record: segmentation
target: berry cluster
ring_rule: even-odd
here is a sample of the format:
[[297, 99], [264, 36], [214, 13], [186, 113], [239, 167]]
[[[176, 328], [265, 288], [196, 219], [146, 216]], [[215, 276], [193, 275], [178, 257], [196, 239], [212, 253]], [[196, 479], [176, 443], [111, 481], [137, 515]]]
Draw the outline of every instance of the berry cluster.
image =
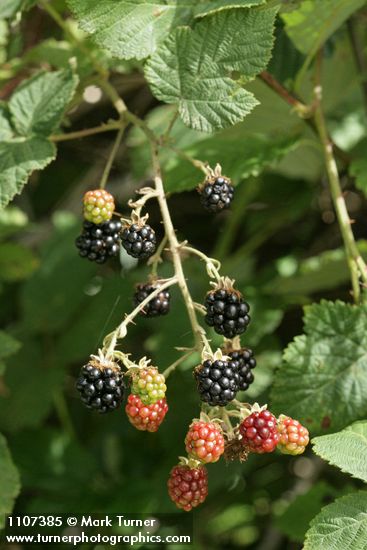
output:
[[233, 289], [229, 288], [219, 288], [208, 293], [205, 300], [206, 313], [205, 320], [208, 325], [214, 327], [216, 332], [228, 338], [232, 338], [243, 333], [246, 329], [250, 321], [249, 312], [249, 305], [243, 299], [241, 294]]
[[117, 255], [119, 251], [121, 225], [120, 221], [113, 221], [111, 220], [97, 225], [86, 220], [83, 224], [83, 232], [76, 240], [76, 245], [79, 250], [79, 255], [101, 264], [106, 262], [109, 258]]
[[234, 189], [229, 179], [220, 175], [219, 177], [210, 178], [205, 181], [203, 185], [198, 188], [201, 195], [201, 203], [205, 209], [211, 212], [218, 212], [229, 207], [234, 195]]
[[96, 359], [90, 361], [87, 365], [83, 366], [81, 370], [80, 375], [76, 383], [76, 388], [80, 393], [82, 402], [90, 409], [94, 409], [102, 414], [116, 409], [121, 403], [124, 395], [125, 385], [121, 371], [117, 365], [112, 363], [108, 364], [102, 364]]
[[[141, 310], [140, 315], [147, 317], [154, 317], [158, 316], [165, 315], [169, 312], [170, 306], [170, 293], [168, 289], [164, 289], [166, 290], [161, 291], [157, 296], [147, 303], [147, 305]], [[145, 283], [147, 284], [139, 284], [137, 285], [133, 300], [136, 307], [141, 303], [153, 292], [159, 288], [158, 284]]]
[[150, 257], [155, 252], [156, 246], [156, 236], [154, 230], [147, 224], [140, 225], [136, 223], [134, 223], [125, 227], [122, 233], [121, 240], [123, 246], [127, 253], [133, 257], [139, 259], [145, 259]]
[[[233, 288], [233, 281], [220, 276], [215, 261], [196, 251], [199, 256], [206, 258], [208, 275], [218, 281], [205, 298], [205, 322], [228, 340], [212, 355], [206, 341], [201, 364], [193, 371], [201, 401], [212, 407], [225, 407], [232, 402], [231, 410], [217, 409], [192, 421], [185, 437], [185, 447], [187, 454], [171, 471], [168, 482], [169, 496], [178, 508], [188, 511], [203, 503], [208, 493], [208, 481], [206, 465], [217, 462], [222, 456], [227, 460], [245, 461], [250, 454], [272, 453], [277, 447], [284, 454], [298, 455], [304, 451], [309, 441], [308, 431], [298, 421], [283, 415], [277, 419], [267, 408], [255, 404], [250, 408], [234, 400], [238, 392], [247, 390], [254, 379], [253, 370], [257, 364], [251, 349], [241, 347], [239, 335], [245, 332], [250, 322], [249, 306], [240, 292]], [[85, 405], [102, 413], [117, 409], [122, 403], [126, 386], [120, 367], [105, 358], [115, 357], [126, 364], [131, 384], [131, 391], [124, 409], [129, 421], [139, 431], [157, 432], [168, 411], [165, 377], [143, 357], [137, 366], [121, 351], [115, 351], [114, 343], [126, 333], [125, 321], [106, 339], [98, 357], [92, 355], [88, 364], [82, 367], [76, 386]], [[129, 220], [124, 220], [124, 225], [112, 219], [115, 208], [113, 196], [103, 189], [88, 191], [84, 197], [84, 218], [83, 231], [76, 241], [80, 256], [103, 264], [109, 257], [117, 255], [121, 244], [130, 256], [140, 259], [150, 258], [156, 250], [156, 234], [146, 222], [148, 215], [141, 217], [140, 213], [147, 199], [156, 195], [149, 187], [140, 191], [145, 197], [139, 201], [128, 203], [133, 209]], [[155, 317], [168, 314], [170, 307], [170, 292], [166, 289], [160, 290], [161, 281], [151, 275], [149, 282], [138, 284], [133, 297], [134, 304], [137, 309], [131, 317], [138, 313], [146, 317]], [[218, 164], [214, 170], [208, 169], [209, 176], [199, 188], [203, 207], [213, 213], [229, 207], [234, 195], [234, 189], [229, 179], [223, 176]], [[156, 266], [160, 259], [158, 254], [150, 261]], [[238, 418], [237, 425], [232, 427], [232, 417]], [[221, 420], [215, 420], [217, 413]], [[157, 294], [150, 300], [152, 293]]]

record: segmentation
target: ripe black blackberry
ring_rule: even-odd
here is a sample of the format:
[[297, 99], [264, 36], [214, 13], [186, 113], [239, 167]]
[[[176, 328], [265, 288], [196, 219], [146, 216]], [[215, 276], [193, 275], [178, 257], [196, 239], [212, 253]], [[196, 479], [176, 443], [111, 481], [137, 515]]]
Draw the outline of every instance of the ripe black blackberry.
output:
[[94, 409], [100, 413], [105, 413], [116, 409], [121, 403], [124, 395], [125, 385], [122, 372], [118, 366], [112, 363], [104, 365], [96, 359], [92, 359], [88, 364], [82, 367], [79, 378], [76, 383], [76, 388], [80, 393], [82, 402], [90, 409]]
[[242, 334], [246, 330], [250, 320], [248, 303], [244, 301], [243, 296], [237, 291], [230, 287], [219, 288], [208, 293], [205, 300], [206, 314], [205, 320], [208, 325], [213, 327], [217, 333], [223, 335], [228, 338], [232, 338], [237, 335]]
[[117, 255], [119, 251], [120, 233], [122, 226], [120, 221], [115, 221], [111, 220], [98, 225], [88, 221], [83, 222], [83, 233], [76, 239], [75, 243], [79, 251], [79, 255], [101, 264], [106, 262], [111, 257]]
[[141, 225], [134, 223], [124, 228], [121, 238], [123, 246], [129, 255], [136, 258], [141, 259], [149, 258], [155, 251], [156, 245], [156, 236], [154, 230], [148, 225]]
[[198, 189], [201, 196], [201, 203], [205, 209], [211, 212], [218, 212], [229, 207], [234, 195], [234, 189], [231, 184], [231, 180], [222, 176], [207, 179]]
[[[166, 289], [161, 291], [158, 295], [149, 302], [140, 313], [142, 316], [149, 317], [154, 317], [162, 315], [166, 315], [169, 311], [170, 307], [170, 293], [168, 289]], [[136, 307], [142, 302], [153, 292], [159, 287], [159, 283], [143, 283], [137, 285], [133, 300]]]
[[239, 379], [237, 363], [233, 361], [221, 360], [207, 360], [195, 369], [194, 374], [196, 380], [199, 393], [201, 400], [212, 406], [225, 406], [234, 399], [238, 390]]
[[239, 350], [235, 350], [227, 353], [227, 354], [234, 362], [238, 364], [239, 383], [238, 387], [240, 391], [244, 391], [248, 389], [251, 384], [254, 380], [254, 375], [252, 371], [256, 366], [256, 361], [253, 355], [253, 350], [244, 348]]

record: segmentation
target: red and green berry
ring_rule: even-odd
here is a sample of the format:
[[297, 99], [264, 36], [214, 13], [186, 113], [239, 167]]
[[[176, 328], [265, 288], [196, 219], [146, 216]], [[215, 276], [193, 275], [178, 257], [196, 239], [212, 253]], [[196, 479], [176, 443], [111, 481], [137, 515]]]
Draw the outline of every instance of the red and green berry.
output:
[[163, 421], [168, 410], [168, 406], [165, 399], [161, 399], [154, 403], [146, 406], [141, 400], [139, 396], [137, 395], [130, 394], [125, 408], [126, 413], [131, 424], [138, 430], [152, 432], [156, 432]]
[[309, 434], [308, 429], [301, 425], [299, 421], [295, 420], [290, 417], [281, 414], [278, 420], [278, 427], [277, 427], [280, 438], [278, 444], [278, 448], [283, 454], [298, 455], [303, 453], [309, 442]]
[[213, 422], [194, 421], [191, 425], [185, 439], [186, 450], [189, 456], [204, 463], [213, 463], [219, 460], [224, 451], [224, 439], [222, 431], [219, 425]]

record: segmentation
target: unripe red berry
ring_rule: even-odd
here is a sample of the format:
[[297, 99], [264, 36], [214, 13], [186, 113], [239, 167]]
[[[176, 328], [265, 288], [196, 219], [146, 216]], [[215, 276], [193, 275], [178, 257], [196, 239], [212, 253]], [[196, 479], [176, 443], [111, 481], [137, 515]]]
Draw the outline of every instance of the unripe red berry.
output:
[[191, 425], [185, 439], [186, 450], [189, 456], [204, 463], [212, 463], [218, 461], [224, 450], [224, 440], [221, 428], [215, 422], [194, 421]]
[[133, 426], [139, 430], [151, 432], [156, 432], [163, 421], [168, 410], [168, 406], [165, 399], [162, 399], [153, 404], [147, 405], [143, 404], [139, 396], [130, 394], [126, 405], [125, 410], [129, 420]]
[[177, 507], [186, 511], [190, 511], [205, 501], [208, 493], [208, 487], [207, 470], [203, 465], [196, 468], [191, 468], [187, 465], [177, 465], [171, 470], [167, 485], [170, 498], [175, 503]]
[[283, 454], [298, 455], [303, 453], [309, 442], [309, 431], [297, 421], [288, 416], [280, 415], [278, 422], [278, 432], [280, 436], [278, 448]]
[[275, 417], [266, 409], [261, 411], [250, 414], [240, 425], [239, 430], [242, 437], [242, 444], [248, 448], [251, 452], [260, 454], [273, 452], [277, 445], [280, 437], [277, 430], [277, 422]]

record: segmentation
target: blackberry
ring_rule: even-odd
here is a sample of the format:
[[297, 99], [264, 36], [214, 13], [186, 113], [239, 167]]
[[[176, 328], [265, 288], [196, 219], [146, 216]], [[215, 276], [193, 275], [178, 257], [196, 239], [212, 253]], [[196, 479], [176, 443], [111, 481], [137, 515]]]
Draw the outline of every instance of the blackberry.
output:
[[227, 338], [232, 338], [237, 335], [244, 333], [250, 321], [249, 313], [249, 305], [243, 299], [241, 294], [233, 289], [228, 289], [222, 288], [208, 293], [205, 300], [206, 314], [205, 319], [207, 324], [213, 327], [217, 333], [223, 335]]
[[96, 410], [100, 413], [105, 413], [116, 409], [120, 404], [123, 398], [125, 386], [122, 373], [119, 367], [112, 363], [105, 365], [96, 360], [91, 360], [88, 364], [82, 367], [79, 378], [76, 383], [76, 388], [80, 393], [82, 402], [85, 404], [87, 408]]
[[134, 223], [124, 228], [122, 235], [122, 244], [128, 254], [135, 258], [142, 259], [148, 258], [155, 252], [156, 244], [156, 236], [154, 230], [148, 225], [141, 225]]
[[250, 349], [241, 349], [228, 352], [227, 354], [234, 362], [238, 363], [239, 385], [239, 390], [243, 391], [247, 390], [254, 380], [254, 376], [251, 370], [256, 367], [256, 361], [253, 355], [253, 351]]
[[201, 203], [206, 210], [212, 212], [218, 212], [229, 207], [234, 195], [234, 189], [229, 179], [225, 177], [221, 176], [219, 177], [211, 178], [205, 181], [204, 183], [199, 189], [201, 196]]
[[237, 363], [233, 361], [217, 360], [212, 361], [208, 360], [194, 370], [194, 375], [197, 382], [198, 389], [201, 400], [212, 406], [225, 406], [234, 399], [238, 390], [239, 379]]
[[[170, 307], [170, 294], [168, 289], [162, 291], [153, 299], [148, 303], [140, 313], [142, 316], [149, 317], [154, 317], [162, 315], [166, 315], [169, 311]], [[136, 307], [142, 302], [153, 292], [159, 287], [159, 283], [152, 284], [148, 283], [144, 284], [145, 283], [137, 285], [133, 300]]]
[[120, 233], [122, 226], [120, 221], [113, 221], [111, 220], [98, 225], [88, 221], [83, 222], [83, 232], [75, 241], [76, 246], [79, 250], [79, 255], [101, 264], [105, 263], [109, 258], [118, 254], [120, 247]]

